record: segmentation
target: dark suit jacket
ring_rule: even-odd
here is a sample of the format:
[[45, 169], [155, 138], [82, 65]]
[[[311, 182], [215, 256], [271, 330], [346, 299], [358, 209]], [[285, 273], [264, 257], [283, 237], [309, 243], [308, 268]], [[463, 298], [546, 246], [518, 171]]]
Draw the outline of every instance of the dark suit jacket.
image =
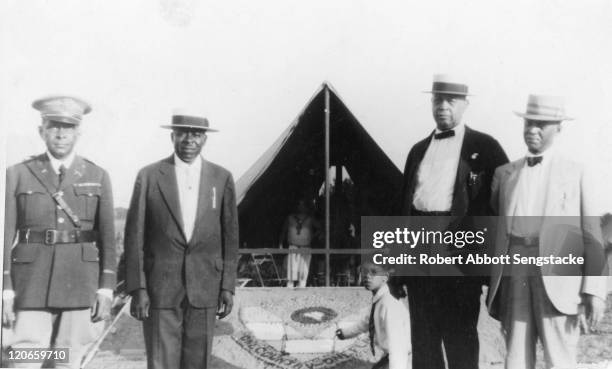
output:
[[15, 306], [19, 309], [42, 308], [86, 308], [93, 305], [97, 288], [114, 288], [116, 283], [116, 265], [113, 199], [109, 177], [104, 170], [86, 159], [76, 156], [62, 183], [63, 198], [80, 220], [82, 231], [93, 230], [98, 232], [97, 242], [75, 243], [48, 245], [41, 243], [14, 243], [18, 230], [42, 231], [52, 229], [69, 231], [77, 229], [65, 212], [59, 208], [46, 188], [57, 190], [59, 181], [46, 154], [42, 154], [7, 169], [6, 187], [4, 253], [4, 289], [14, 289], [16, 295]]
[[128, 293], [144, 287], [149, 294], [152, 308], [165, 308], [178, 307], [186, 296], [195, 308], [216, 307], [221, 289], [233, 292], [235, 283], [238, 245], [238, 220], [234, 184], [231, 174], [223, 168], [203, 159], [197, 213], [192, 239], [187, 240], [184, 233], [173, 156], [143, 168], [137, 177], [126, 221], [125, 241], [126, 288]]
[[[491, 190], [491, 183], [495, 169], [499, 166], [508, 162], [508, 158], [498, 142], [490, 136], [481, 132], [472, 129], [466, 126], [455, 183], [451, 211], [451, 216], [478, 215], [482, 216], [492, 214], [489, 205]], [[433, 134], [415, 144], [410, 151], [405, 166], [400, 215], [411, 215], [410, 212], [417, 183], [417, 176], [420, 165], [429, 146]]]
[[[497, 167], [508, 162], [508, 158], [498, 142], [490, 136], [466, 126], [455, 180], [453, 197], [450, 211], [452, 217], [447, 229], [464, 230], [478, 230], [495, 225], [491, 222], [484, 223], [489, 219], [473, 217], [492, 215], [492, 211], [490, 207], [491, 185], [494, 172]], [[417, 184], [418, 170], [431, 141], [433, 132], [428, 137], [415, 144], [409, 153], [405, 168], [400, 215], [411, 215], [411, 209]], [[475, 280], [463, 279], [464, 283], [488, 283], [487, 277], [488, 269], [472, 265], [461, 265], [457, 268], [467, 275], [478, 276]], [[442, 247], [439, 251], [446, 252], [450, 256], [485, 253], [490, 245], [477, 249], [468, 247], [462, 248]], [[435, 250], [431, 247], [430, 252]]]

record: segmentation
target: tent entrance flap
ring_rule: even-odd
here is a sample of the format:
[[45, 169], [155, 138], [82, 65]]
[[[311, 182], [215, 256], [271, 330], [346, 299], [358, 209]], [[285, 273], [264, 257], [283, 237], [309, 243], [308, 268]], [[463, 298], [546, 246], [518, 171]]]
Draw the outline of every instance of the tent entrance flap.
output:
[[[310, 203], [312, 212], [322, 225], [329, 221], [329, 227], [321, 239], [315, 241], [312, 247], [324, 249], [328, 237], [330, 250], [344, 247], [359, 248], [360, 217], [368, 215], [389, 215], [395, 199], [400, 190], [402, 174], [357, 120], [330, 85], [324, 83], [294, 121], [262, 156], [253, 164], [237, 182], [237, 193], [240, 229], [240, 248], [277, 248], [279, 244], [279, 235], [286, 217], [293, 211], [296, 200], [301, 197]], [[334, 254], [330, 257], [331, 266], [327, 266], [328, 253], [323, 255], [313, 255], [311, 266], [312, 283], [328, 285], [335, 282], [335, 276], [347, 261], [336, 261]], [[326, 92], [329, 98], [329, 141], [328, 162], [326, 158]], [[325, 191], [321, 191], [328, 177], [334, 177], [334, 181], [329, 181], [329, 196], [325, 197]], [[329, 204], [329, 213], [325, 212], [327, 200]], [[283, 255], [277, 255], [282, 266]], [[359, 260], [349, 261], [358, 265]]]

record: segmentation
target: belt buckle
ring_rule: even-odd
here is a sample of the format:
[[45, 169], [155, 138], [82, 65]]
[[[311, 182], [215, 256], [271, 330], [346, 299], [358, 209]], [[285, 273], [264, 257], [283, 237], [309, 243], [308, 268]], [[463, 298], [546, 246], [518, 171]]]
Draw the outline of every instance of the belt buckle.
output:
[[57, 230], [53, 229], [46, 229], [44, 235], [44, 243], [48, 245], [53, 245], [57, 243], [57, 234], [58, 234]]

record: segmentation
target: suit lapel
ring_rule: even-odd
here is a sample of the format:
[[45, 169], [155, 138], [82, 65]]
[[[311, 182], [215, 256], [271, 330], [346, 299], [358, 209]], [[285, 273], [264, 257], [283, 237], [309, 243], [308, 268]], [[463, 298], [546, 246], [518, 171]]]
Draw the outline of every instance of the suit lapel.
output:
[[46, 154], [40, 155], [34, 160], [27, 162], [26, 165], [32, 173], [50, 193], [54, 193], [58, 187], [58, 176], [54, 171], [48, 158]]
[[465, 130], [459, 158], [455, 182], [454, 186], [452, 203], [451, 208], [451, 215], [464, 215], [467, 211], [467, 193], [466, 188], [468, 175], [471, 169], [467, 160], [469, 154], [472, 150], [473, 144], [473, 137], [471, 129], [465, 125]]
[[563, 162], [556, 157], [552, 156], [548, 175], [545, 174], [547, 178], [547, 182], [545, 187], [547, 190], [544, 208], [544, 215], [559, 215], [555, 208], [556, 204], [554, 199], [559, 199], [558, 192], [564, 182], [565, 184], [567, 171], [563, 167]]
[[[196, 212], [196, 216], [195, 225], [192, 237], [192, 239], [197, 239], [196, 233], [203, 228], [198, 226], [198, 225], [202, 224], [206, 215], [206, 211], [213, 206], [212, 201], [217, 202], [217, 193], [213, 194], [214, 183], [212, 183], [212, 167], [206, 160], [202, 159], [202, 163], [198, 196], [198, 204]], [[218, 207], [218, 204], [213, 205]]]
[[160, 170], [160, 174], [158, 178], [158, 186], [165, 202], [180, 231], [183, 238], [187, 241], [185, 236], [181, 211], [178, 193], [178, 188], [174, 162], [174, 158], [171, 156], [161, 162], [159, 170]]

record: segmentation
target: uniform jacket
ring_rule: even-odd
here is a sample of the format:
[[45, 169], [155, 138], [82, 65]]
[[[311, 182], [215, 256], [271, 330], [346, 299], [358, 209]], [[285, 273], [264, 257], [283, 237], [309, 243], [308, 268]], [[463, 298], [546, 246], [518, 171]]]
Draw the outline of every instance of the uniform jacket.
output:
[[[375, 331], [374, 339], [375, 345], [381, 349], [384, 353], [389, 355], [389, 369], [407, 369], [409, 366], [411, 349], [410, 322], [409, 314], [406, 305], [399, 300], [392, 296], [386, 283], [376, 293], [372, 301], [375, 305], [373, 318]], [[343, 333], [346, 338], [351, 338], [361, 333], [368, 332], [370, 314], [368, 310], [359, 321], [348, 327], [342, 329]]]
[[[585, 265], [546, 265], [542, 267], [543, 281], [547, 295], [556, 309], [565, 314], [576, 314], [581, 301], [580, 294], [584, 293], [598, 296], [605, 300], [606, 296], [606, 278], [599, 275], [605, 262], [599, 217], [593, 216], [595, 206], [593, 192], [590, 188], [591, 182], [585, 174], [582, 165], [556, 155], [551, 157], [550, 175], [548, 179], [547, 193], [541, 195], [546, 197], [542, 225], [539, 236], [539, 256], [565, 256], [571, 254], [585, 257]], [[506, 255], [508, 252], [511, 223], [517, 203], [517, 188], [521, 170], [525, 164], [525, 157], [498, 168], [495, 173], [492, 185], [492, 206], [495, 212], [500, 215], [494, 255]], [[498, 304], [508, 302], [499, 302], [498, 293], [504, 266], [495, 264], [492, 272], [488, 302], [489, 309], [492, 316], [499, 318]]]
[[17, 230], [43, 231], [47, 229], [66, 230], [78, 229], [67, 214], [58, 206], [43, 184], [53, 189], [58, 189], [59, 180], [45, 153], [8, 168], [7, 175], [4, 250], [4, 289], [14, 289], [16, 296], [15, 304], [16, 309], [43, 308], [84, 308], [92, 306], [95, 300], [95, 293], [98, 288], [114, 288], [116, 283], [116, 264], [113, 199], [109, 177], [104, 170], [86, 159], [76, 156], [65, 177], [61, 189], [65, 201], [80, 220], [80, 230], [93, 230], [98, 232], [97, 242], [47, 245], [43, 243], [16, 243]]
[[143, 288], [147, 290], [153, 308], [163, 308], [178, 307], [186, 296], [191, 305], [197, 308], [216, 307], [221, 289], [233, 292], [236, 278], [236, 265], [238, 245], [238, 220], [233, 179], [229, 171], [203, 159], [202, 164], [198, 204], [194, 230], [190, 241], [185, 237], [179, 201], [179, 197], [173, 156], [143, 168], [137, 176], [127, 218], [125, 234], [125, 257], [127, 293]]

